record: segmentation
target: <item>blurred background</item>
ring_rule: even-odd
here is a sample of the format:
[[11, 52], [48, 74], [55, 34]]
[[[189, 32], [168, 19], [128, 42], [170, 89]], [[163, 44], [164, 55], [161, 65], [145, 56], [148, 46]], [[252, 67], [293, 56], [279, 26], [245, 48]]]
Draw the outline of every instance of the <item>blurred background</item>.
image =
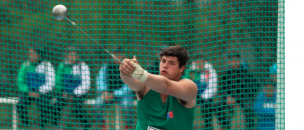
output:
[[[285, 0], [279, 0], [88, 0], [84, 1], [80, 0], [1, 0], [0, 5], [0, 96], [0, 129], [22, 128], [27, 129], [39, 128], [34, 125], [42, 121], [37, 113], [39, 105], [28, 105], [30, 124], [22, 125], [15, 107], [23, 93], [18, 86], [18, 76], [22, 64], [29, 59], [29, 48], [38, 48], [44, 50], [44, 59], [52, 64], [57, 78], [57, 73], [60, 63], [64, 62], [67, 49], [73, 47], [78, 56], [78, 60], [85, 63], [89, 69], [89, 89], [83, 96], [85, 114], [90, 121], [90, 129], [104, 128], [115, 129], [133, 129], [136, 124], [136, 101], [135, 94], [128, 89], [121, 89], [121, 95], [115, 93], [111, 103], [99, 97], [106, 94], [98, 86], [99, 77], [107, 74], [101, 74], [102, 66], [106, 64], [111, 64], [113, 60], [101, 47], [106, 48], [112, 53], [128, 58], [136, 55], [139, 62], [151, 73], [157, 73], [158, 53], [165, 47], [176, 45], [181, 45], [189, 51], [191, 59], [188, 64], [185, 76], [193, 80], [199, 81], [198, 86], [205, 84], [198, 96], [198, 102], [195, 120], [194, 129], [263, 129], [259, 124], [259, 118], [266, 120], [280, 119], [285, 120], [282, 116], [274, 115], [259, 116], [257, 106], [260, 92], [285, 95], [285, 89], [285, 46], [284, 37]], [[240, 92], [227, 92], [223, 79], [226, 75], [227, 70], [234, 68], [235, 63], [246, 69], [247, 76], [257, 84], [255, 89], [240, 88]], [[52, 17], [52, 8], [58, 4], [64, 4], [68, 10], [67, 16], [99, 43], [95, 43], [66, 20], [58, 21]], [[63, 114], [69, 115], [61, 119], [62, 129], [77, 129], [83, 122], [79, 121], [71, 115], [69, 104], [64, 107]], [[262, 113], [266, 114], [269, 107], [275, 110], [283, 110], [285, 97], [272, 96], [274, 101], [272, 105], [264, 101], [260, 107], [268, 108]], [[56, 103], [58, 97], [62, 97], [55, 90], [57, 82], [49, 93], [51, 97], [50, 103]], [[249, 117], [254, 118], [255, 126], [248, 126], [246, 110], [252, 110], [250, 114], [255, 115]], [[101, 122], [92, 119], [98, 118], [95, 109], [106, 111]], [[133, 97], [124, 101], [131, 101], [133, 104], [124, 104], [119, 101], [127, 96]], [[129, 113], [125, 114], [124, 109], [120, 106], [130, 106]], [[48, 130], [58, 128], [46, 122]], [[210, 92], [210, 96], [202, 99], [203, 92]], [[95, 107], [99, 102], [108, 102], [102, 107]], [[248, 93], [254, 93], [251, 97], [237, 96]], [[210, 125], [206, 125], [206, 118], [211, 119]], [[274, 127], [265, 125], [264, 129], [274, 129]], [[277, 128], [284, 124], [284, 122], [277, 122]], [[201, 100], [209, 101], [206, 106]], [[211, 113], [209, 117], [203, 113]], [[46, 119], [51, 122], [53, 117]], [[230, 104], [230, 99], [236, 101]], [[108, 78], [101, 80], [107, 82]], [[127, 119], [125, 115], [132, 117]], [[247, 99], [253, 100], [248, 103]], [[236, 91], [239, 89], [231, 87]]]

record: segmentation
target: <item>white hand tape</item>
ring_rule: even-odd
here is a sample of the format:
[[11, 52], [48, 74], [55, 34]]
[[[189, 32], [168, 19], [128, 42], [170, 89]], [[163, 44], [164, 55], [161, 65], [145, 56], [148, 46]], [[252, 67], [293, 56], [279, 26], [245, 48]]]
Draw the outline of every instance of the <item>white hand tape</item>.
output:
[[134, 72], [133, 71], [133, 75], [132, 73], [131, 76], [132, 78], [140, 80], [141, 82], [145, 82], [147, 80], [149, 73], [145, 70], [138, 64], [134, 62], [131, 62], [134, 66], [136, 68]]

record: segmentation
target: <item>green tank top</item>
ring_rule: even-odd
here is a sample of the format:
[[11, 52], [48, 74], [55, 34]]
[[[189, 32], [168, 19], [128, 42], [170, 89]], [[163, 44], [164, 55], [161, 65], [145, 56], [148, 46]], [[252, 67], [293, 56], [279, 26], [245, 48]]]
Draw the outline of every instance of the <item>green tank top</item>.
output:
[[140, 101], [138, 101], [137, 109], [138, 117], [137, 123], [136, 130], [147, 130], [148, 126], [163, 130], [193, 130], [194, 114], [195, 107], [191, 108], [186, 108], [180, 104], [176, 98], [172, 96], [168, 96], [166, 103], [162, 102], [160, 93], [155, 92], [151, 89]]

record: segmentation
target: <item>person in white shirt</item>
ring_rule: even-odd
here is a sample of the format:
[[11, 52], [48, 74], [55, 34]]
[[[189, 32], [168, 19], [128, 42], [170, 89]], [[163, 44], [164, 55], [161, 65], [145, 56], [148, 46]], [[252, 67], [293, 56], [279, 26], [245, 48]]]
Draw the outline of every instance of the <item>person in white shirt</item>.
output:
[[213, 99], [215, 96], [217, 92], [217, 80], [218, 82], [216, 70], [213, 67], [208, 61], [202, 60], [196, 60], [198, 61], [193, 61], [190, 67], [190, 77], [192, 78], [199, 88], [198, 89], [198, 93], [197, 102], [202, 106], [201, 109], [203, 115], [204, 121], [204, 129], [213, 130], [212, 122], [213, 118], [212, 114], [213, 110]]
[[[133, 119], [135, 116], [133, 106], [133, 92], [127, 85], [123, 83], [120, 77], [120, 73], [118, 68], [120, 64], [119, 63], [119, 62], [114, 59], [110, 61], [107, 61], [109, 62], [103, 64], [99, 71], [96, 81], [98, 97], [96, 99], [96, 105], [94, 106], [96, 111], [97, 121], [102, 123], [102, 127], [103, 129], [108, 128], [110, 123], [107, 123], [107, 121], [105, 118], [107, 114], [105, 111], [108, 105], [116, 102], [120, 105], [120, 109], [124, 110], [123, 119], [124, 117], [125, 123], [125, 129], [133, 129], [134, 126]], [[114, 53], [113, 53], [119, 60], [123, 59], [122, 52], [123, 51], [121, 47], [118, 47]]]
[[55, 112], [54, 114], [55, 118], [54, 125], [58, 126], [58, 122], [60, 119], [61, 112], [65, 106], [69, 103], [73, 103], [73, 113], [75, 113], [77, 118], [79, 118], [81, 123], [84, 125], [84, 129], [88, 129], [90, 126], [89, 122], [85, 116], [84, 113], [85, 111], [83, 107], [85, 99], [85, 95], [89, 90], [91, 86], [89, 66], [84, 62], [79, 60], [79, 56], [76, 53], [75, 49], [71, 48], [69, 48], [68, 52], [65, 54], [66, 58], [63, 62], [59, 64], [56, 75], [56, 91], [60, 94], [57, 94], [61, 96], [57, 97], [57, 101], [55, 104]]
[[204, 117], [205, 123], [205, 128], [212, 130], [213, 130], [212, 119], [213, 121], [212, 111], [213, 113], [213, 99], [215, 96], [217, 92], [217, 75], [216, 71], [213, 67], [209, 62], [204, 62], [203, 74], [202, 72], [200, 76], [201, 78], [201, 82], [204, 84], [206, 84], [206, 88], [205, 89], [200, 95], [202, 107], [202, 112]]

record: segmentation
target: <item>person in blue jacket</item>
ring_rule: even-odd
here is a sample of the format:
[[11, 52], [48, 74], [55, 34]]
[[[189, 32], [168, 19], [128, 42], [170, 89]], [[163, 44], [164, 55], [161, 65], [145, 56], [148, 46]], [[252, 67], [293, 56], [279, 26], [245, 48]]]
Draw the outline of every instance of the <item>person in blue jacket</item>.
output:
[[[257, 117], [257, 130], [274, 130], [275, 128], [275, 117], [276, 91], [276, 82], [272, 82], [276, 80], [271, 80], [270, 81], [270, 83], [265, 86], [258, 95], [254, 106]], [[272, 79], [277, 76], [272, 76], [275, 75], [276, 75], [276, 64], [275, 64], [270, 67], [270, 73], [271, 79]]]

